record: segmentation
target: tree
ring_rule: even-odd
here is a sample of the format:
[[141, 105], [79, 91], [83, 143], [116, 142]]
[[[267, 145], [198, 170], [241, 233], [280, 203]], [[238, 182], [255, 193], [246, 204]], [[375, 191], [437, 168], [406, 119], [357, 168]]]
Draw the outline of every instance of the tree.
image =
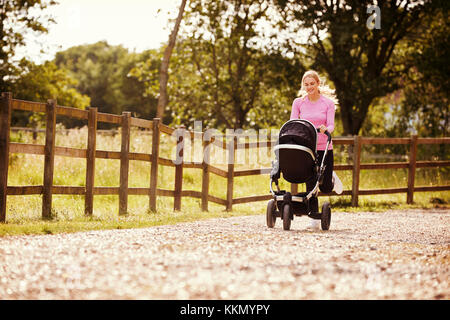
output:
[[435, 15], [428, 17], [416, 31], [414, 36], [406, 42], [409, 49], [408, 54], [414, 65], [404, 77], [405, 85], [402, 91], [404, 98], [400, 103], [401, 107], [397, 115], [398, 119], [397, 123], [398, 133], [412, 131], [423, 136], [448, 136], [450, 132], [450, 79], [450, 68], [448, 63], [450, 35], [450, 25], [448, 17], [449, 9], [448, 1]]
[[[164, 49], [162, 48], [144, 51], [137, 59], [127, 74], [128, 82], [132, 85], [132, 89], [140, 88], [141, 96], [143, 100], [142, 106], [147, 106], [151, 103], [151, 107], [146, 109], [150, 119], [156, 117], [157, 113], [157, 108], [160, 86], [160, 73], [163, 54]], [[163, 123], [170, 123], [171, 119], [171, 115], [165, 112], [161, 118]], [[171, 84], [168, 83], [167, 89], [170, 94]]]
[[[70, 70], [70, 73], [78, 82], [75, 88], [83, 94], [88, 95], [91, 99], [91, 106], [98, 108], [100, 112], [119, 114], [123, 111], [129, 111], [134, 112], [136, 116], [143, 117], [149, 119], [155, 116], [157, 100], [154, 96], [144, 96], [145, 90], [144, 84], [130, 74], [130, 72], [139, 62], [144, 61], [155, 54], [153, 51], [147, 51], [139, 54], [135, 53], [129, 53], [127, 49], [120, 46], [111, 46], [103, 40], [97, 43], [72, 47], [66, 50], [57, 53], [54, 62], [58, 67]], [[102, 123], [102, 127], [106, 128], [108, 125]]]
[[[74, 88], [78, 82], [70, 76], [67, 70], [59, 68], [52, 62], [48, 61], [40, 65], [30, 62], [23, 58], [18, 65], [23, 74], [10, 85], [15, 98], [25, 100], [39, 102], [47, 102], [48, 99], [56, 99], [59, 105], [68, 106], [81, 109], [85, 109], [90, 104], [90, 99], [88, 96], [81, 94]], [[34, 113], [14, 113], [12, 121], [13, 125], [18, 126], [25, 126], [29, 124], [34, 126], [40, 125], [44, 118], [44, 114]], [[76, 122], [65, 119], [64, 123], [68, 124]]]
[[19, 66], [13, 60], [14, 56], [16, 52], [16, 48], [25, 44], [25, 34], [31, 31], [39, 34], [48, 33], [47, 24], [55, 21], [50, 18], [46, 18], [39, 15], [32, 15], [31, 10], [36, 9], [43, 10], [49, 6], [56, 4], [56, 1], [32, 0], [0, 0], [0, 92], [11, 91], [11, 84], [15, 77], [20, 73]]
[[[174, 55], [172, 90], [170, 105], [175, 122], [190, 122], [194, 119], [208, 121], [209, 125], [224, 128], [245, 128], [249, 126], [261, 125], [265, 121], [272, 123], [278, 121], [280, 112], [285, 114], [293, 101], [291, 96], [287, 102], [281, 90], [291, 91], [292, 82], [286, 85], [287, 81], [292, 81], [293, 69], [298, 74], [298, 64], [282, 55], [279, 51], [261, 40], [266, 38], [260, 26], [265, 23], [271, 23], [271, 2], [259, 0], [246, 1], [232, 0], [215, 1], [209, 0], [192, 0], [185, 16], [185, 28]], [[270, 118], [259, 118], [268, 114]], [[270, 108], [270, 113], [264, 110]]]
[[174, 53], [172, 80], [169, 86], [171, 97], [169, 106], [172, 111], [173, 124], [184, 124], [188, 127], [193, 125], [194, 120], [202, 121], [205, 126], [221, 129], [231, 128], [238, 129], [278, 127], [289, 118], [292, 99], [298, 90], [298, 76], [302, 71], [299, 59], [289, 59], [279, 53], [273, 53], [269, 54], [257, 49], [252, 50], [247, 67], [241, 78], [237, 80], [234, 72], [236, 56], [230, 55], [226, 40], [213, 43], [211, 41], [196, 39], [181, 40]]
[[373, 5], [373, 0], [359, 1], [354, 0], [338, 1], [277, 0], [278, 4], [285, 19], [284, 29], [287, 25], [296, 30], [309, 30], [308, 42], [304, 45], [290, 41], [286, 44], [293, 50], [299, 52], [306, 48], [308, 54], [314, 62], [311, 67], [325, 72], [329, 79], [334, 83], [340, 106], [339, 111], [345, 135], [357, 135], [362, 127], [368, 111], [374, 99], [384, 96], [402, 87], [401, 77], [411, 66], [408, 60], [402, 59], [396, 50], [399, 44], [417, 28], [426, 16], [431, 15], [438, 6], [437, 1], [378, 1], [378, 8], [381, 15], [381, 25], [379, 29], [369, 23], [374, 17], [368, 13], [368, 8]]
[[181, 22], [186, 4], [186, 0], [182, 0], [174, 27], [170, 35], [168, 44], [165, 50], [161, 66], [160, 73], [160, 89], [158, 102], [157, 109], [157, 117], [162, 119], [167, 102], [168, 102], [167, 89], [169, 63], [172, 52], [176, 42], [177, 35]]
[[128, 54], [128, 50], [120, 46], [110, 46], [104, 40], [93, 44], [75, 46], [63, 51], [57, 52], [54, 61], [58, 67], [68, 69], [71, 73], [78, 81], [77, 89], [82, 93], [88, 95], [91, 99], [91, 106], [98, 107], [100, 112], [115, 113], [119, 113], [119, 104], [122, 99], [118, 84], [121, 74], [119, 62]]
[[[38, 34], [48, 33], [48, 24], [55, 22], [52, 18], [41, 14], [44, 9], [57, 3], [51, 0], [0, 0], [0, 92], [11, 91], [15, 98], [34, 101], [45, 102], [51, 98], [57, 99], [59, 104], [84, 109], [89, 103], [89, 97], [81, 94], [72, 87], [77, 83], [69, 74], [67, 70], [61, 69], [51, 62], [46, 62], [42, 65], [38, 65], [23, 58], [19, 61], [15, 59], [16, 49], [26, 44], [26, 35], [31, 32]], [[12, 120], [13, 125], [40, 125], [43, 114], [22, 112], [14, 114]]]

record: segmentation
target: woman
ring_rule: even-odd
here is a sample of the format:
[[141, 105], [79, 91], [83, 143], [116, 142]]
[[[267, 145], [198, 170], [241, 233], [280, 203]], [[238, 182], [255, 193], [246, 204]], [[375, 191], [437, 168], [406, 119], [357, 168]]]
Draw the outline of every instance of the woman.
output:
[[[327, 136], [323, 133], [326, 131], [332, 133], [334, 129], [335, 107], [335, 97], [333, 92], [329, 87], [322, 84], [317, 72], [312, 70], [305, 72], [302, 78], [301, 88], [299, 92], [299, 97], [293, 101], [290, 119], [304, 119], [309, 121], [319, 130], [317, 142], [317, 150], [319, 158], [319, 164], [322, 161], [327, 142]], [[334, 161], [333, 152], [333, 146], [331, 141], [328, 148], [327, 156], [324, 163], [326, 165], [323, 180], [319, 187], [320, 191], [326, 193], [330, 193], [334, 190], [338, 194], [342, 193], [343, 188], [342, 183], [333, 170]], [[307, 193], [315, 187], [316, 180], [306, 181]], [[312, 212], [318, 212], [318, 201], [316, 197], [314, 204], [312, 202]], [[319, 224], [319, 220], [311, 220], [311, 228], [318, 228]]]

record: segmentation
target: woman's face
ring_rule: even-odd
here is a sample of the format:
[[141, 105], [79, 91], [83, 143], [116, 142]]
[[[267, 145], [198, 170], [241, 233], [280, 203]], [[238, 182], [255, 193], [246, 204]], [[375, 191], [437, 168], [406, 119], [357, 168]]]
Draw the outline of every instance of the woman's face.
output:
[[315, 78], [311, 77], [306, 77], [303, 81], [303, 85], [305, 90], [308, 94], [309, 95], [313, 95], [318, 93], [319, 83]]

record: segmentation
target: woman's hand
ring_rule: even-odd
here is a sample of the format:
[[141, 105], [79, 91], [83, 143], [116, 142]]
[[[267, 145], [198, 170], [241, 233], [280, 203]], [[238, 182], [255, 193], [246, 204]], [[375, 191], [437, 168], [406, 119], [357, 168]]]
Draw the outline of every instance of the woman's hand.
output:
[[320, 133], [325, 133], [326, 130], [327, 132], [327, 127], [324, 125], [322, 125], [319, 127]]

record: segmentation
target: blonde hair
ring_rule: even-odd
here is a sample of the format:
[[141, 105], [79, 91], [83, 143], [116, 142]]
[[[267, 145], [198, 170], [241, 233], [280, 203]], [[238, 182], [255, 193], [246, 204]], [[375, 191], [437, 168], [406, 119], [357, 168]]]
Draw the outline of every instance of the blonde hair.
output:
[[307, 93], [303, 86], [304, 80], [305, 78], [310, 77], [316, 80], [319, 84], [319, 93], [323, 95], [332, 100], [335, 104], [336, 105], [338, 104], [338, 100], [335, 94], [335, 90], [331, 89], [328, 85], [324, 84], [326, 83], [320, 79], [319, 75], [316, 71], [312, 70], [307, 70], [304, 74], [302, 78], [300, 91], [299, 89], [298, 93], [298, 97], [303, 98], [307, 97]]

